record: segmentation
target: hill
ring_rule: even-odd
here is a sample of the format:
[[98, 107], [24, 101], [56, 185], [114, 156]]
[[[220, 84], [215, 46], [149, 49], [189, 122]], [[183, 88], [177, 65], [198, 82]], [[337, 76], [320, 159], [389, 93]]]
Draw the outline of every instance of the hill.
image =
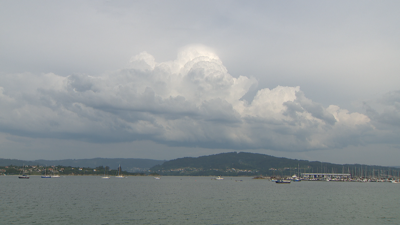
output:
[[30, 165], [51, 166], [49, 165], [60, 166], [82, 167], [86, 167], [95, 168], [101, 166], [107, 166], [113, 169], [117, 169], [118, 166], [121, 165], [124, 171], [132, 172], [145, 171], [154, 166], [162, 163], [166, 161], [160, 160], [145, 159], [129, 158], [117, 158], [113, 159], [107, 158], [80, 159], [51, 160], [40, 160], [28, 161], [13, 159], [0, 159], [0, 166], [5, 166], [16, 165], [14, 166]]
[[356, 175], [386, 175], [397, 175], [400, 169], [393, 167], [374, 166], [355, 164], [337, 164], [315, 161], [300, 160], [276, 157], [268, 155], [242, 152], [238, 153], [234, 152], [213, 155], [197, 157], [198, 158], [188, 157], [167, 161], [160, 165], [155, 166], [150, 169], [152, 173], [157, 173], [161, 175], [180, 175], [203, 176], [244, 176], [242, 175], [251, 176], [261, 175], [266, 176], [286, 176], [301, 173], [333, 173], [350, 173]]

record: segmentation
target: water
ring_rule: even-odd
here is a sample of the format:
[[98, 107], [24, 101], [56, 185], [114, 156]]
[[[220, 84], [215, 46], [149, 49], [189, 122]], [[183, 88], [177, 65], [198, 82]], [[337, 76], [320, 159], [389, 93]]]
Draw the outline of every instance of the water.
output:
[[150, 177], [129, 177], [125, 179], [112, 178], [108, 180], [93, 176], [70, 176], [58, 178], [44, 179], [34, 175], [28, 180], [21, 180], [14, 176], [0, 176], [0, 224], [174, 224], [321, 224], [399, 224], [400, 192], [400, 184], [382, 183], [324, 182], [297, 182], [289, 184], [278, 184], [265, 180], [255, 180], [245, 177], [226, 178], [221, 181], [213, 180], [209, 177], [162, 177], [160, 181]]

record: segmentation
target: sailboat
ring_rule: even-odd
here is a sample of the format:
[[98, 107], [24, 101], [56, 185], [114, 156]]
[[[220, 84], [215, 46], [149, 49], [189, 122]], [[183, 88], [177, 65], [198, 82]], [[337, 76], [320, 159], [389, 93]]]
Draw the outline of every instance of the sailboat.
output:
[[54, 171], [56, 167], [54, 167], [53, 170], [53, 175], [51, 175], [51, 178], [60, 178], [60, 175], [56, 174], [54, 174]]
[[106, 168], [108, 167], [105, 167], [104, 170], [104, 177], [103, 175], [102, 179], [108, 179], [111, 177], [107, 176], [106, 175]]
[[47, 175], [46, 171], [47, 171], [45, 166], [45, 175], [42, 175], [41, 178], [51, 178], [51, 176], [49, 175]]
[[22, 171], [23, 174], [17, 178], [21, 179], [29, 179], [30, 177], [29, 176], [25, 174], [25, 166], [23, 166], [23, 173]]
[[392, 183], [400, 183], [400, 177], [399, 179], [400, 175], [399, 177], [400, 173], [399, 171], [398, 173], [398, 177], [397, 182], [394, 178], [391, 182]]
[[126, 177], [122, 175], [122, 170], [121, 165], [119, 165], [118, 170], [118, 176], [117, 174], [116, 178], [126, 178]]

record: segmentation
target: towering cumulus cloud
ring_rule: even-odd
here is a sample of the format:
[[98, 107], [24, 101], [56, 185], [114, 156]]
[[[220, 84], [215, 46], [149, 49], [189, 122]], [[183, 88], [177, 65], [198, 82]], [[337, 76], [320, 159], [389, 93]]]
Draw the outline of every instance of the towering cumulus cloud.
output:
[[0, 131], [19, 136], [71, 139], [78, 139], [91, 142], [126, 142], [138, 140], [148, 140], [172, 146], [196, 146], [208, 148], [247, 149], [257, 148], [292, 151], [300, 151], [363, 144], [365, 135], [375, 130], [368, 116], [358, 113], [352, 113], [333, 105], [326, 108], [306, 97], [299, 87], [287, 87], [279, 86], [273, 89], [260, 89], [250, 103], [242, 98], [257, 81], [246, 76], [232, 77], [219, 58], [210, 50], [202, 46], [191, 46], [182, 50], [175, 61], [157, 63], [153, 56], [145, 52], [133, 57], [127, 68], [111, 73], [95, 76], [76, 74], [65, 77], [54, 74], [33, 74], [27, 73], [2, 75], [0, 86]]

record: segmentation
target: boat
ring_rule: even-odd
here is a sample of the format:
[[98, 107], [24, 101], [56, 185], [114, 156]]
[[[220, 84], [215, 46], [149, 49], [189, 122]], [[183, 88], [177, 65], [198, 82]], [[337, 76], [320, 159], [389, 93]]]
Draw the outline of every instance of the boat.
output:
[[106, 168], [104, 168], [104, 177], [103, 175], [102, 179], [109, 179], [111, 177], [107, 176], [106, 175]]
[[400, 170], [398, 173], [397, 179], [398, 177], [397, 182], [394, 178], [391, 182], [392, 183], [400, 183]]
[[157, 180], [160, 180], [160, 177], [153, 177]]
[[121, 165], [119, 165], [118, 170], [118, 176], [117, 174], [116, 178], [126, 178], [126, 177], [122, 175], [122, 170]]
[[225, 179], [220, 176], [218, 176], [218, 177], [214, 179], [218, 180], [222, 180]]
[[299, 179], [295, 173], [292, 177], [292, 181], [295, 182], [300, 182], [301, 181], [300, 177]]
[[31, 178], [27, 175], [24, 174], [18, 177], [20, 179], [27, 179]]
[[51, 178], [60, 178], [60, 176], [59, 175], [55, 175], [54, 172], [55, 166], [53, 169], [53, 175], [51, 175]]
[[275, 183], [282, 184], [292, 183], [291, 182], [290, 180], [278, 180], [276, 181], [275, 182]]
[[29, 176], [25, 174], [25, 167], [24, 165], [22, 175], [17, 178], [22, 179], [29, 179], [30, 177]]
[[49, 175], [47, 175], [46, 171], [47, 171], [45, 166], [45, 175], [42, 175], [41, 178], [51, 178], [51, 176]]

